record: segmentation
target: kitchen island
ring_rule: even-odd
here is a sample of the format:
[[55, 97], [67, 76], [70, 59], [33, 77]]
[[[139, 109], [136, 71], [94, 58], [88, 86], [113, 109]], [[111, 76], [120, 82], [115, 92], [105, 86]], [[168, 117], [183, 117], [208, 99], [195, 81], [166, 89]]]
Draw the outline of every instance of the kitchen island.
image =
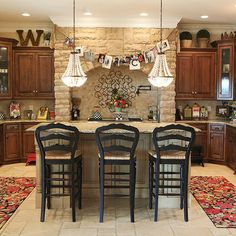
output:
[[[98, 127], [110, 124], [111, 123], [117, 123], [116, 121], [112, 122], [112, 121], [73, 121], [69, 122], [61, 122], [61, 123], [77, 127], [81, 133], [79, 147], [83, 155], [83, 198], [99, 198], [99, 173], [98, 162], [97, 147], [95, 139], [95, 131]], [[137, 162], [136, 170], [137, 168], [136, 183], [136, 198], [148, 198], [148, 150], [152, 149], [152, 139], [151, 135], [153, 130], [157, 127], [165, 126], [172, 123], [160, 123], [149, 121], [136, 122], [128, 121], [122, 121], [122, 123], [136, 127], [140, 132], [140, 137], [138, 145], [136, 150], [137, 156]], [[37, 183], [36, 190], [37, 188], [36, 199], [36, 207], [40, 207], [40, 194], [41, 190], [40, 183], [40, 163], [39, 151], [36, 144], [36, 171]], [[179, 207], [179, 199], [175, 197], [160, 197], [160, 207]], [[56, 198], [52, 202], [52, 207], [68, 207], [69, 202], [68, 199], [60, 198]], [[41, 125], [46, 125], [43, 123], [32, 127], [33, 128], [27, 129], [30, 131], [35, 131], [37, 127]], [[113, 189], [114, 190], [108, 190], [107, 194], [113, 191], [118, 191]], [[173, 168], [173, 166], [169, 166], [168, 168]], [[199, 129], [194, 129], [197, 131]]]

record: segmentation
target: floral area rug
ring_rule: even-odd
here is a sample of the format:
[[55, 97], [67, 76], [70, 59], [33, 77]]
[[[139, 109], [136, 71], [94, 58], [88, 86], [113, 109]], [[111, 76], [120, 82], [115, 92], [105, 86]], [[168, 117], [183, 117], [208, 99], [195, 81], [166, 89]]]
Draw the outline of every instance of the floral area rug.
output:
[[13, 214], [19, 206], [27, 197], [32, 191], [34, 189], [35, 185], [35, 178], [15, 177], [0, 177], [0, 230], [7, 221]]
[[222, 176], [216, 176], [212, 177], [206, 176], [192, 176], [191, 179], [190, 190], [193, 195], [196, 199], [207, 215], [209, 217], [216, 227], [223, 228], [236, 228], [236, 187], [225, 178]]

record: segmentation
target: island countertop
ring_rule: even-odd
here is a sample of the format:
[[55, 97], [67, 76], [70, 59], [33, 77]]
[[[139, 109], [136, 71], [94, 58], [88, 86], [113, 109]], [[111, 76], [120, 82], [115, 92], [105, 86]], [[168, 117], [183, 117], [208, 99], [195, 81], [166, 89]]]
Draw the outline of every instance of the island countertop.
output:
[[[80, 121], [60, 122], [61, 123], [72, 126], [76, 127], [82, 133], [95, 133], [95, 130], [99, 127], [111, 124], [112, 123], [121, 123], [132, 126], [136, 127], [139, 131], [141, 133], [152, 133], [155, 128], [158, 127], [163, 127], [172, 124], [176, 124], [174, 125], [180, 124], [188, 126], [191, 126], [187, 124], [175, 122], [171, 123], [162, 122], [160, 123], [153, 121], [92, 121], [80, 120]], [[44, 125], [47, 123], [41, 123], [30, 128], [26, 131], [35, 131], [37, 127], [42, 126], [40, 125]], [[197, 128], [193, 127], [196, 131], [201, 131]]]

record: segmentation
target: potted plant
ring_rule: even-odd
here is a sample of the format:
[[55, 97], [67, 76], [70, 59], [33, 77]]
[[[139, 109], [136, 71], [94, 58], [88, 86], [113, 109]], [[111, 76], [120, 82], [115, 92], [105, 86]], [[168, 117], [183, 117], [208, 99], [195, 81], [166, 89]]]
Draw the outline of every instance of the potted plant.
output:
[[187, 31], [184, 31], [180, 33], [180, 46], [183, 48], [190, 48], [192, 45], [192, 35], [191, 33]]
[[208, 47], [209, 40], [210, 38], [210, 33], [205, 29], [201, 29], [203, 30], [198, 31], [196, 36], [197, 38], [198, 45], [200, 48], [204, 48]]
[[51, 32], [48, 32], [44, 33], [44, 44], [45, 46], [49, 46], [50, 42], [51, 34]]

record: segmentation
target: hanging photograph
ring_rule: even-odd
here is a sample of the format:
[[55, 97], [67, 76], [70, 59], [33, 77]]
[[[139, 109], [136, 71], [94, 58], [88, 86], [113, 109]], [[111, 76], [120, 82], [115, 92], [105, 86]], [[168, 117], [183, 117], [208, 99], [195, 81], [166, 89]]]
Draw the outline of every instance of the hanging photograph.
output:
[[90, 51], [88, 52], [84, 52], [84, 56], [85, 60], [90, 61], [92, 61], [90, 62], [94, 61], [94, 53]]
[[156, 46], [159, 53], [160, 51], [161, 53], [161, 49], [162, 49], [162, 53], [163, 52], [167, 50], [171, 48], [170, 47], [168, 40], [163, 40], [161, 44], [161, 42], [158, 42]]
[[105, 55], [106, 54], [99, 54], [98, 58], [98, 62], [102, 64], [104, 63]]
[[155, 57], [154, 56], [153, 50], [148, 50], [150, 51], [145, 51], [144, 53], [144, 57], [145, 63], [150, 63], [154, 62]]
[[76, 47], [75, 50], [78, 54], [79, 56], [83, 56], [83, 47], [79, 46], [81, 47]]
[[133, 58], [135, 59], [131, 59], [129, 66], [129, 69], [132, 70], [139, 70], [140, 68], [140, 63], [138, 59], [139, 58]]
[[110, 56], [106, 55], [104, 61], [102, 65], [103, 68], [110, 69], [112, 64], [112, 56]]

